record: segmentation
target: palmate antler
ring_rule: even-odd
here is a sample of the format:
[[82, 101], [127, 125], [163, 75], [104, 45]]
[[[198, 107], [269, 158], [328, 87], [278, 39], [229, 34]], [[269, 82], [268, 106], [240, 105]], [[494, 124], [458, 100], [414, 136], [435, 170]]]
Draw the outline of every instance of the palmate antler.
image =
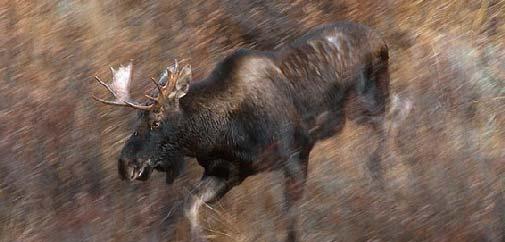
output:
[[[151, 110], [156, 105], [164, 103], [170, 99], [182, 97], [185, 93], [187, 91], [187, 81], [181, 81], [180, 78], [190, 77], [191, 70], [189, 65], [184, 66], [182, 69], [179, 69], [177, 59], [173, 65], [165, 69], [158, 81], [152, 80], [158, 90], [158, 94], [156, 98], [148, 95], [144, 95], [148, 98], [154, 101], [154, 103], [149, 105], [143, 105], [135, 101], [130, 99], [129, 89], [132, 76], [132, 65], [131, 61], [127, 66], [121, 66], [116, 70], [110, 67], [113, 77], [112, 82], [108, 84], [104, 82], [97, 76], [94, 78], [114, 96], [115, 100], [106, 100], [93, 96], [94, 99], [103, 103], [110, 105], [130, 107], [132, 108], [144, 110]], [[181, 86], [183, 82], [186, 83], [186, 85]]]
[[114, 96], [115, 100], [112, 101], [106, 100], [93, 96], [94, 99], [103, 103], [110, 105], [131, 107], [137, 109], [146, 110], [150, 110], [153, 105], [143, 105], [136, 102], [130, 99], [129, 89], [131, 80], [132, 72], [132, 64], [131, 62], [126, 66], [120, 66], [117, 71], [114, 68], [110, 67], [113, 76], [112, 83], [108, 84], [104, 82], [96, 75], [95, 78], [102, 86], [106, 87], [109, 92]]
[[146, 95], [146, 97], [158, 103], [165, 103], [169, 100], [182, 97], [182, 95], [186, 93], [188, 84], [188, 80], [182, 80], [187, 77], [190, 78], [191, 72], [191, 68], [189, 65], [185, 65], [183, 68], [179, 69], [179, 65], [177, 60], [174, 60], [174, 64], [171, 66], [166, 68], [161, 75], [158, 82], [153, 79], [151, 79], [157, 87], [158, 91], [158, 95], [156, 98]]

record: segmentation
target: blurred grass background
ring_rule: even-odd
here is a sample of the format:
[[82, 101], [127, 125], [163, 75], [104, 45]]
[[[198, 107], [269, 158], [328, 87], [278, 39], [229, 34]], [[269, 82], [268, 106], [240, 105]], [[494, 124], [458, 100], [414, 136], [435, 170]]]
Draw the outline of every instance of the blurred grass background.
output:
[[[109, 79], [108, 66], [134, 61], [134, 92], [137, 97], [150, 87], [148, 77], [155, 76], [175, 58], [189, 60], [195, 79], [204, 77], [217, 61], [239, 47], [267, 50], [275, 48], [301, 35], [314, 26], [339, 20], [352, 20], [372, 26], [384, 35], [391, 49], [392, 93], [413, 101], [413, 110], [391, 134], [387, 158], [384, 162], [386, 191], [377, 191], [367, 172], [365, 161], [375, 140], [370, 131], [348, 121], [342, 134], [318, 144], [311, 154], [307, 191], [299, 208], [301, 215], [299, 231], [302, 241], [505, 241], [505, 0], [384, 0], [328, 0], [324, 1], [216, 0], [159, 1], [79, 0], [44, 1], [0, 0], [0, 241], [187, 241], [189, 227], [176, 208], [190, 185], [198, 180], [202, 170], [191, 160], [183, 177], [171, 186], [164, 185], [164, 175], [157, 173], [146, 183], [122, 183], [116, 175], [116, 157], [135, 121], [135, 114], [130, 110], [101, 105], [89, 98], [91, 93], [105, 94], [91, 79], [95, 74]], [[282, 198], [282, 180], [276, 172], [250, 178], [227, 194], [221, 201], [203, 210], [201, 217], [210, 241], [281, 241], [284, 235], [281, 212]]]

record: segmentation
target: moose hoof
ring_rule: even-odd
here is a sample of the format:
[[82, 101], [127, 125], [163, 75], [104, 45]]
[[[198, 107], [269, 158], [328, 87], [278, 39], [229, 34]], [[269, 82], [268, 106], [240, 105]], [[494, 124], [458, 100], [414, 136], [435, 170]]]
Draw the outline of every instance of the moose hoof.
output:
[[194, 242], [207, 242], [207, 240], [203, 234], [199, 230], [197, 231], [192, 231], [191, 234], [191, 241]]

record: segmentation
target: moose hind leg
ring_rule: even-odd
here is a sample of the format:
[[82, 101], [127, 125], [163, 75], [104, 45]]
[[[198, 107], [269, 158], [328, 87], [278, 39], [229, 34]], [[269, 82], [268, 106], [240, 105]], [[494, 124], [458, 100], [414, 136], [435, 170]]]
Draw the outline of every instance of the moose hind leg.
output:
[[367, 162], [367, 166], [372, 178], [372, 181], [377, 183], [383, 189], [383, 176], [384, 178], [382, 163], [385, 156], [385, 148], [386, 136], [384, 128], [384, 116], [378, 117], [371, 123], [369, 123], [373, 130], [378, 140], [377, 145], [375, 149], [370, 156]]
[[286, 215], [288, 220], [287, 235], [287, 241], [292, 242], [297, 241], [297, 235], [296, 231], [298, 216], [298, 208], [296, 207], [303, 196], [307, 176], [308, 156], [311, 148], [294, 153], [288, 162], [284, 170], [285, 180], [285, 201], [284, 212]]
[[362, 115], [360, 118], [360, 123], [371, 127], [373, 131], [378, 139], [378, 143], [376, 148], [367, 161], [367, 165], [372, 177], [373, 181], [378, 182], [379, 187], [383, 187], [383, 182], [382, 159], [384, 155], [386, 134], [385, 133], [385, 121], [386, 105], [389, 100], [389, 72], [387, 62], [383, 62], [367, 67], [360, 76], [360, 79], [358, 83], [357, 92], [361, 103]]

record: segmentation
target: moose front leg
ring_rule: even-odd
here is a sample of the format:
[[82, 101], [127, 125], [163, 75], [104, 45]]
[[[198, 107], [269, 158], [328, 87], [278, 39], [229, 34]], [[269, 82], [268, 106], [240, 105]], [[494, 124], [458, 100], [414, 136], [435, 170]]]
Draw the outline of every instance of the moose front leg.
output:
[[193, 192], [191, 192], [184, 203], [184, 209], [185, 215], [190, 222], [191, 230], [191, 239], [194, 241], [203, 240], [200, 229], [200, 225], [198, 219], [199, 210], [202, 205], [207, 202], [214, 199], [221, 190], [225, 189], [226, 185], [226, 180], [218, 177], [203, 177], [201, 181], [198, 184]]
[[184, 203], [184, 209], [185, 215], [190, 222], [191, 228], [191, 236], [193, 241], [206, 241], [202, 236], [198, 216], [200, 207], [205, 203], [217, 201], [234, 186], [238, 184], [241, 179], [237, 176], [233, 175], [229, 173], [225, 176], [221, 176], [216, 174], [211, 170], [206, 170], [205, 174], [195, 188], [187, 198]]

